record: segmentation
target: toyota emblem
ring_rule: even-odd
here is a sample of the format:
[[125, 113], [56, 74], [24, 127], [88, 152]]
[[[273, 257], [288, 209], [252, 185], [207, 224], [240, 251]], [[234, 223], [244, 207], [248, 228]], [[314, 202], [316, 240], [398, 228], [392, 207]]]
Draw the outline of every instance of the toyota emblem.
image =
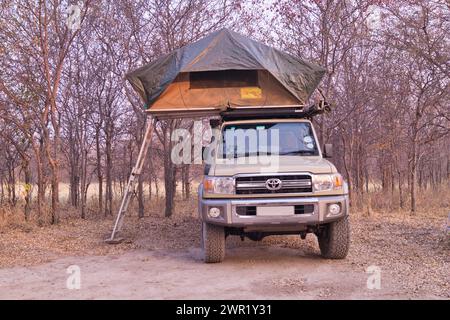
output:
[[272, 179], [268, 179], [265, 184], [266, 188], [271, 191], [275, 191], [280, 190], [282, 186], [282, 182], [280, 179], [276, 178], [270, 178]]

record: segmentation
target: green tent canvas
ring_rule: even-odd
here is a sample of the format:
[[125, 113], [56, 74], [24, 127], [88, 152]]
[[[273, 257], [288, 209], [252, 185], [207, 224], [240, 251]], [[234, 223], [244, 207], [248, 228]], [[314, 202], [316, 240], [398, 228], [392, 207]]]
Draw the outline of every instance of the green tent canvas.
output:
[[213, 115], [228, 109], [293, 107], [304, 106], [312, 93], [318, 85], [325, 73], [324, 68], [291, 55], [227, 29], [223, 29], [212, 33], [198, 41], [175, 50], [142, 67], [127, 74], [127, 79], [142, 98], [149, 112], [155, 115], [175, 114], [178, 116]]

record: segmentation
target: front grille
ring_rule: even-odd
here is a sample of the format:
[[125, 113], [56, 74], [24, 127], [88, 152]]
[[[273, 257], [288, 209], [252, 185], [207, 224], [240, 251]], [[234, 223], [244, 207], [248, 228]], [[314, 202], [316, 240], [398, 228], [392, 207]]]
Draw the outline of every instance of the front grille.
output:
[[[254, 176], [236, 177], [236, 194], [255, 194], [288, 193], [307, 193], [312, 192], [312, 181], [310, 175], [282, 175], [278, 176]], [[281, 180], [281, 188], [278, 190], [269, 190], [266, 186], [266, 181], [273, 178], [277, 178]]]
[[[256, 206], [237, 206], [236, 208], [236, 212], [238, 215], [245, 216], [255, 216], [257, 215], [257, 211]], [[314, 205], [312, 204], [307, 204], [305, 205], [295, 205], [294, 207], [294, 211], [295, 215], [310, 214], [314, 213]]]

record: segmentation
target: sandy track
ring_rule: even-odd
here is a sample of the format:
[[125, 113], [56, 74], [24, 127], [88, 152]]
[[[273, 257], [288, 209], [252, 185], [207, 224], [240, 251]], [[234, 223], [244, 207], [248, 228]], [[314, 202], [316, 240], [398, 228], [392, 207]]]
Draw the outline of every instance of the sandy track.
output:
[[[384, 299], [407, 298], [443, 298], [427, 294], [413, 296], [404, 289], [400, 289], [389, 275], [382, 274], [382, 288], [378, 290], [368, 290], [366, 284], [368, 275], [362, 267], [358, 272], [344, 261], [326, 261], [315, 255], [306, 254], [298, 250], [279, 247], [251, 246], [239, 248], [229, 248], [225, 263], [219, 264], [205, 264], [201, 261], [200, 250], [196, 248], [181, 251], [161, 250], [135, 250], [124, 254], [111, 256], [92, 256], [63, 258], [47, 264], [25, 268], [17, 267], [0, 270], [0, 299], [191, 299]], [[81, 290], [70, 290], [66, 288], [67, 268], [71, 265], [79, 265], [81, 272]]]
[[[450, 242], [442, 236], [442, 217], [411, 217], [385, 216], [366, 218], [352, 216], [352, 245], [347, 259], [337, 261], [325, 260], [320, 257], [316, 238], [310, 234], [304, 242], [298, 236], [270, 237], [261, 242], [240, 241], [238, 237], [230, 237], [227, 241], [227, 259], [221, 264], [206, 265], [202, 261], [199, 246], [200, 223], [197, 218], [183, 217], [171, 219], [153, 216], [141, 220], [129, 219], [125, 232], [126, 242], [116, 246], [107, 245], [102, 241], [111, 225], [110, 221], [86, 221], [72, 220], [55, 227], [27, 229], [18, 228], [0, 233], [0, 299], [246, 299], [450, 299]], [[81, 273], [81, 290], [70, 290], [66, 288], [67, 268], [72, 265], [80, 266]], [[381, 267], [381, 290], [368, 290], [366, 268], [372, 265]]]
[[[367, 273], [352, 270], [342, 263], [322, 260], [319, 256], [305, 256], [297, 250], [277, 247], [247, 247], [230, 249], [225, 262], [221, 264], [208, 265], [201, 262], [200, 249], [192, 248], [186, 251], [173, 251], [161, 250], [155, 251], [139, 250], [116, 256], [96, 256], [63, 258], [48, 264], [26, 268], [18, 267], [0, 270], [0, 299], [6, 299], [183, 299], [288, 299], [365, 298], [391, 298], [403, 295], [389, 284], [389, 280], [384, 278], [382, 290], [370, 290], [366, 289]], [[81, 290], [70, 290], [66, 288], [67, 270], [69, 265], [79, 265], [81, 272]]]

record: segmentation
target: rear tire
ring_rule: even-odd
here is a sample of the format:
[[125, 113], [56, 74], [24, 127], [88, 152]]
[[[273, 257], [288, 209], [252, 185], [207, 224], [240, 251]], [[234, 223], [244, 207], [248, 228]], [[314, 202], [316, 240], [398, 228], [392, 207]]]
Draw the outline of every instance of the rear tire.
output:
[[318, 240], [321, 253], [322, 257], [329, 259], [343, 259], [347, 256], [350, 244], [350, 226], [348, 216], [347, 216], [342, 219], [331, 223], [327, 225], [325, 229], [318, 235]]
[[207, 263], [218, 263], [223, 261], [225, 256], [225, 234], [224, 227], [219, 226], [210, 224], [203, 222], [202, 227], [202, 245], [204, 260]]

